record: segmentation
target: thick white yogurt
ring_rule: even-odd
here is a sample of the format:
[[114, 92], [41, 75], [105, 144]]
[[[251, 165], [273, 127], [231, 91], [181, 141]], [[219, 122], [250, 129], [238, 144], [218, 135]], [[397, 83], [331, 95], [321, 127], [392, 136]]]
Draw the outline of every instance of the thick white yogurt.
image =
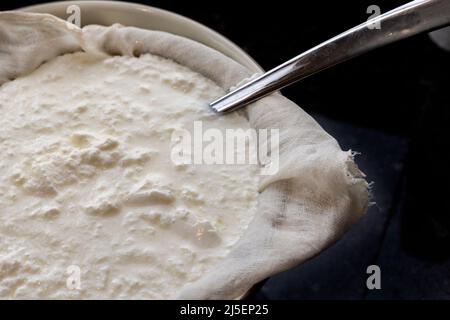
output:
[[45, 64], [31, 74], [0, 86], [0, 288], [0, 298], [107, 298], [146, 299], [171, 297], [183, 287], [199, 278], [225, 256], [244, 232], [255, 213], [257, 195], [258, 171], [257, 166], [175, 165], [170, 159], [172, 131], [179, 129], [192, 129], [194, 121], [203, 121], [204, 126], [222, 129], [250, 127], [246, 119], [236, 114], [217, 116], [208, 109], [206, 103], [223, 94], [222, 89], [206, 78], [169, 60], [149, 55], [139, 57], [95, 57], [86, 53], [76, 53], [59, 57]]

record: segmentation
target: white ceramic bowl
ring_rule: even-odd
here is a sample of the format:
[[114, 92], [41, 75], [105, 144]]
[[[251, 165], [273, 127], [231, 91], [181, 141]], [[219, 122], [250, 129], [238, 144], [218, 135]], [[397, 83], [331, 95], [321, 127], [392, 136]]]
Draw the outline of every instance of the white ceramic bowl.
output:
[[201, 24], [183, 16], [164, 10], [144, 5], [126, 2], [114, 1], [62, 1], [58, 2], [46, 3], [23, 8], [20, 10], [31, 12], [52, 14], [63, 19], [67, 19], [71, 14], [66, 12], [68, 7], [72, 5], [78, 5], [81, 10], [81, 25], [96, 24], [108, 26], [117, 23], [127, 26], [132, 26], [147, 29], [163, 31], [182, 36], [196, 41], [215, 49], [245, 66], [255, 73], [262, 71], [261, 67], [245, 52], [235, 44], [223, 36], [209, 28]]

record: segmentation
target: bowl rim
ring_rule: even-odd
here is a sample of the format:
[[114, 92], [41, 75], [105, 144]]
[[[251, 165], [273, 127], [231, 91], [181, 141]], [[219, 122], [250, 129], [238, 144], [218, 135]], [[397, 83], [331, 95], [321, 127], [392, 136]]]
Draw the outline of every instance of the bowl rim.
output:
[[[129, 12], [130, 14], [140, 12], [141, 14], [145, 12], [149, 15], [156, 15], [174, 23], [189, 25], [194, 32], [205, 35], [202, 40], [200, 36], [195, 39], [191, 39], [204, 44], [220, 52], [246, 67], [255, 73], [264, 71], [260, 65], [247, 53], [236, 44], [218, 32], [203, 24], [180, 14], [156, 7], [132, 2], [116, 1], [80, 0], [82, 1], [62, 1], [48, 2], [22, 7], [15, 10], [30, 12], [49, 13], [62, 10], [64, 11], [71, 5], [78, 5], [88, 10], [101, 12], [102, 9], [109, 10]], [[188, 38], [189, 36], [178, 34]]]

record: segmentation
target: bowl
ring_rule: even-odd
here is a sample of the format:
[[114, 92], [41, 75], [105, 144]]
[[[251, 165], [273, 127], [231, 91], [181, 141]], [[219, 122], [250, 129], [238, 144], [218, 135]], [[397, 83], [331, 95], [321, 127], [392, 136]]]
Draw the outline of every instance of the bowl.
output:
[[[145, 5], [127, 2], [113, 1], [58, 1], [56, 2], [40, 4], [17, 9], [25, 12], [46, 13], [54, 15], [65, 20], [73, 13], [67, 13], [67, 9], [72, 5], [76, 5], [80, 8], [81, 26], [92, 24], [108, 26], [119, 23], [125, 26], [131, 26], [145, 29], [163, 31], [182, 36], [201, 43], [218, 51], [246, 67], [251, 71], [255, 73], [259, 73], [264, 71], [245, 51], [228, 39], [217, 32], [191, 19], [175, 13], [161, 9]], [[254, 286], [242, 296], [236, 299], [247, 299], [262, 286], [265, 281], [254, 285]]]
[[146, 29], [164, 31], [194, 40], [210, 47], [229, 57], [256, 73], [263, 70], [248, 54], [230, 40], [213, 30], [195, 21], [180, 15], [164, 10], [144, 5], [134, 3], [115, 1], [57, 1], [59, 2], [45, 3], [26, 7], [18, 10], [39, 13], [48, 13], [65, 20], [72, 14], [67, 12], [69, 6], [76, 5], [80, 7], [81, 25], [95, 24], [108, 26], [115, 23], [119, 23], [125, 26], [131, 26]]

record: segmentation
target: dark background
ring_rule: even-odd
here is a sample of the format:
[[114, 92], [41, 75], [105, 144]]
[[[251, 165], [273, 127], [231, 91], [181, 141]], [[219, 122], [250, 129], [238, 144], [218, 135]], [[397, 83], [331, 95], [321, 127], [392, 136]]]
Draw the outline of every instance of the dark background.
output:
[[[449, 149], [450, 93], [450, 53], [440, 49], [424, 34], [372, 52], [307, 79], [284, 90], [284, 94], [312, 114], [321, 125], [338, 140], [343, 149], [351, 149], [361, 152], [356, 161], [373, 184], [373, 194], [376, 204], [369, 208], [367, 215], [340, 241], [317, 257], [292, 270], [271, 278], [252, 298], [285, 299], [450, 299], [450, 260]], [[137, 1], [179, 13], [198, 21], [221, 33], [243, 48], [266, 70], [367, 19], [366, 8], [375, 3], [385, 12], [406, 2], [373, 0], [347, 1], [212, 1], [150, 1]], [[368, 290], [366, 286], [366, 268], [373, 264], [380, 265], [382, 276], [382, 290]], [[40, 1], [0, 2], [0, 10], [7, 10], [36, 3]]]

